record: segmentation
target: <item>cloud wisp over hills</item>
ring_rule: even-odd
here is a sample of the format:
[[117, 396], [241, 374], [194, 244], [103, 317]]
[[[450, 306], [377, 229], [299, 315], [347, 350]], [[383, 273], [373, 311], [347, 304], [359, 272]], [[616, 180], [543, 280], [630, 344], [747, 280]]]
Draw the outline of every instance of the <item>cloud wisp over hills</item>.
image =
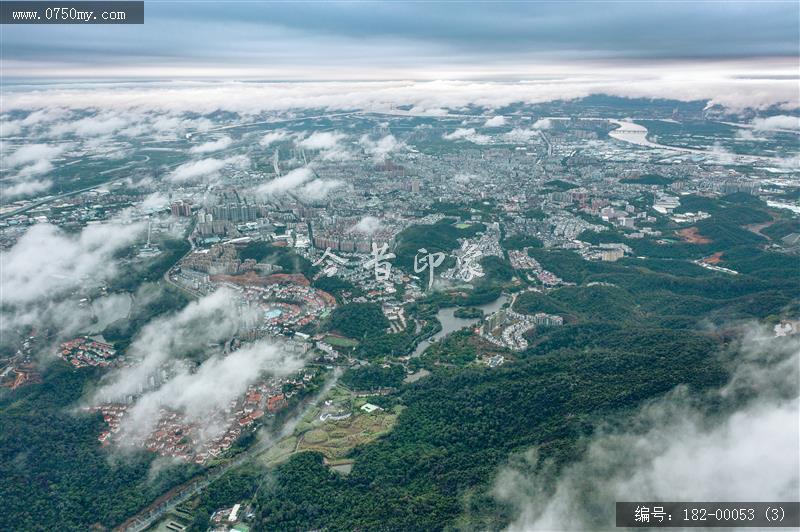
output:
[[776, 338], [758, 325], [747, 328], [738, 346], [735, 367], [727, 385], [700, 399], [682, 387], [646, 405], [622, 425], [603, 429], [588, 440], [583, 458], [556, 473], [552, 463], [541, 463], [535, 448], [519, 456], [499, 472], [495, 484], [495, 496], [515, 509], [516, 518], [508, 529], [516, 531], [539, 530], [587, 530], [613, 528], [614, 501], [633, 500], [753, 501], [796, 500], [800, 494], [800, 466], [797, 451], [800, 446], [800, 407], [797, 375], [800, 370], [800, 342], [795, 338]]

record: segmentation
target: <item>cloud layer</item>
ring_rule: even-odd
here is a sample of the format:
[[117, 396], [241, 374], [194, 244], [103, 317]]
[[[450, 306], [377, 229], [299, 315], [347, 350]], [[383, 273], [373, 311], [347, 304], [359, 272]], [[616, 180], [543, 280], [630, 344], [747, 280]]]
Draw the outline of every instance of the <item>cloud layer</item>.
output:
[[[53, 85], [36, 91], [18, 89], [5, 91], [5, 110], [86, 109], [91, 101], [91, 108], [113, 113], [170, 113], [175, 126], [182, 120], [174, 113], [194, 113], [207, 114], [222, 110], [248, 115], [301, 109], [354, 110], [362, 109], [390, 111], [401, 105], [410, 106], [413, 113], [431, 115], [446, 108], [458, 110], [472, 105], [497, 108], [516, 103], [534, 104], [558, 100], [567, 100], [602, 94], [633, 98], [664, 98], [685, 101], [705, 101], [734, 109], [752, 108], [763, 109], [773, 105], [783, 105], [788, 109], [797, 109], [800, 104], [796, 88], [796, 61], [780, 61], [755, 65], [675, 65], [599, 70], [578, 73], [567, 69], [550, 72], [547, 80], [505, 82], [489, 81], [427, 81], [268, 83], [238, 83], [220, 82], [127, 84], [96, 86]], [[331, 149], [342, 137], [338, 132], [318, 132], [300, 142], [306, 149]]]

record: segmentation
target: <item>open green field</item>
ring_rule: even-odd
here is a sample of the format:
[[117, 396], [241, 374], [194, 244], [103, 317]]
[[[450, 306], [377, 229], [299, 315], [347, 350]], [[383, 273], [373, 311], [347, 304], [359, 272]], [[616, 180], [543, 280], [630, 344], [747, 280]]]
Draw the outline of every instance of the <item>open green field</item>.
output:
[[354, 347], [360, 343], [356, 340], [344, 337], [332, 335], [328, 335], [322, 340], [325, 342], [335, 347]]
[[358, 414], [345, 420], [325, 423], [301, 435], [297, 447], [297, 451], [316, 451], [321, 453], [329, 459], [343, 458], [355, 447], [370, 442], [391, 431], [397, 419], [397, 415], [390, 412], [378, 411], [371, 414]]
[[346, 411], [352, 408], [353, 415], [345, 420], [331, 421], [320, 421], [319, 416], [327, 407], [310, 409], [295, 428], [296, 448], [292, 448], [292, 452], [311, 451], [318, 451], [330, 460], [342, 459], [355, 447], [372, 441], [391, 431], [395, 424], [400, 410], [388, 411], [380, 410], [367, 415], [358, 408], [369, 400], [362, 398], [354, 400], [351, 392], [340, 386], [334, 386], [324, 400], [339, 410]]

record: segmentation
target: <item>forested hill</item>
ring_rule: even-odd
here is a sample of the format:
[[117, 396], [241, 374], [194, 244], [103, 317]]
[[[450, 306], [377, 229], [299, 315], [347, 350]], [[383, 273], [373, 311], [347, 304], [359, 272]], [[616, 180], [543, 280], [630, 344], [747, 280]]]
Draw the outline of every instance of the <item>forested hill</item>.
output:
[[478, 368], [440, 371], [404, 389], [397, 399], [407, 406], [393, 432], [382, 440], [357, 450], [354, 469], [346, 478], [324, 467], [321, 456], [304, 452], [278, 468], [271, 488], [258, 498], [262, 529], [397, 530], [438, 530], [456, 525], [465, 512], [491, 530], [503, 525], [507, 516], [487, 492], [496, 470], [511, 453], [536, 445], [544, 458], [563, 464], [576, 458], [582, 450], [582, 438], [590, 434], [598, 423], [616, 419], [647, 399], [662, 394], [682, 383], [697, 391], [725, 383], [726, 374], [715, 355], [715, 340], [704, 335], [658, 329], [609, 331], [599, 327], [591, 333], [585, 330], [577, 343], [491, 371]]

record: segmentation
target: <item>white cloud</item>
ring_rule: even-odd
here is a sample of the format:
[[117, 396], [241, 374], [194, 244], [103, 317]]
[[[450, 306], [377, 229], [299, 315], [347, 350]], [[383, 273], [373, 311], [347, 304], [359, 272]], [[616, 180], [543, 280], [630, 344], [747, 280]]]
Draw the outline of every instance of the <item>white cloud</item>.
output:
[[736, 155], [732, 152], [728, 150], [718, 142], [715, 143], [708, 152], [711, 158], [718, 164], [725, 165], [729, 165], [734, 163], [736, 159]]
[[[116, 370], [102, 381], [102, 386], [91, 396], [90, 403], [95, 405], [124, 399], [130, 395], [139, 396], [123, 420], [121, 431], [123, 443], [136, 444], [145, 439], [159, 418], [159, 410], [166, 409], [182, 412], [188, 422], [198, 425], [202, 438], [212, 437], [223, 427], [217, 424], [217, 414], [223, 410], [265, 371], [275, 375], [284, 375], [302, 368], [302, 360], [281, 350], [267, 341], [261, 341], [225, 355], [218, 346], [231, 338], [259, 317], [258, 311], [244, 305], [233, 290], [221, 289], [189, 304], [179, 311], [153, 320], [144, 327], [129, 348], [127, 354], [134, 364]], [[188, 357], [195, 358], [214, 353], [195, 367]], [[146, 293], [136, 298], [148, 298]]]
[[30, 328], [40, 331], [40, 338], [45, 337], [54, 344], [53, 350], [42, 350], [48, 354], [54, 353], [56, 344], [63, 339], [73, 337], [79, 333], [93, 333], [100, 332], [108, 325], [114, 321], [125, 318], [130, 307], [130, 295], [117, 293], [94, 299], [87, 303], [80, 304], [78, 299], [66, 297], [58, 300], [39, 300], [27, 305], [18, 306], [2, 315], [2, 342], [11, 345], [20, 340], [20, 335]]
[[465, 140], [477, 144], [487, 144], [491, 142], [491, 137], [489, 136], [477, 133], [474, 128], [459, 128], [450, 133], [446, 133], [442, 135], [442, 138], [446, 140]]
[[304, 167], [293, 170], [282, 176], [273, 179], [257, 188], [255, 193], [261, 196], [268, 196], [283, 193], [295, 189], [313, 177], [313, 172], [309, 167]]
[[25, 164], [32, 163], [40, 163], [44, 161], [48, 162], [60, 155], [65, 150], [65, 146], [58, 146], [39, 143], [26, 145], [21, 147], [5, 158], [5, 163], [6, 167], [11, 168]]
[[246, 167], [249, 163], [249, 159], [245, 156], [240, 155], [223, 159], [209, 158], [188, 162], [181, 165], [174, 169], [167, 177], [171, 181], [175, 183], [180, 183], [198, 181], [207, 178], [212, 178], [218, 175], [222, 169], [229, 166], [233, 167], [242, 168]]
[[752, 141], [753, 140], [757, 140], [752, 130], [746, 129], [740, 129], [735, 132], [735, 138], [742, 140]]
[[131, 121], [138, 123], [142, 122], [146, 125], [147, 129], [155, 133], [160, 134], [183, 135], [189, 130], [204, 132], [211, 128], [214, 124], [211, 120], [205, 117], [188, 117], [171, 114], [164, 115], [156, 112], [155, 114], [146, 114], [140, 115], [139, 119]]
[[210, 344], [220, 343], [232, 337], [245, 323], [254, 318], [255, 311], [246, 307], [241, 307], [232, 290], [220, 289], [189, 304], [178, 312], [161, 317], [148, 323], [141, 331], [128, 349], [127, 354], [132, 360], [139, 360], [135, 365], [119, 369], [107, 377], [102, 386], [94, 396], [94, 403], [122, 400], [128, 395], [137, 393], [142, 386], [146, 386], [149, 377], [161, 369], [172, 367], [190, 354], [199, 350], [208, 350]]
[[344, 186], [344, 182], [337, 179], [316, 179], [303, 185], [297, 189], [297, 194], [300, 198], [312, 201], [316, 201], [321, 200], [328, 196], [331, 192]]
[[754, 129], [759, 131], [778, 130], [800, 130], [800, 117], [785, 115], [777, 115], [764, 118], [755, 118], [752, 122]]
[[749, 129], [739, 129], [735, 131], [735, 138], [740, 140], [749, 141], [764, 141], [769, 140], [765, 137], [761, 137], [754, 134], [753, 130]]
[[333, 150], [339, 147], [339, 143], [346, 138], [346, 135], [338, 132], [314, 132], [308, 137], [298, 142], [298, 146], [306, 149], [315, 150]]
[[382, 228], [382, 224], [380, 220], [376, 217], [372, 216], [365, 216], [357, 223], [349, 229], [350, 231], [359, 232], [367, 234], [373, 234]]
[[500, 127], [505, 125], [506, 121], [505, 117], [501, 115], [497, 115], [486, 120], [483, 127]]
[[343, 161], [351, 159], [352, 155], [348, 149], [342, 145], [342, 141], [348, 137], [344, 134], [339, 132], [318, 131], [303, 139], [296, 143], [297, 146], [303, 148], [319, 152], [318, 157], [325, 161]]
[[49, 172], [55, 168], [50, 161], [45, 160], [41, 160], [29, 165], [21, 168], [15, 177], [15, 179], [23, 179], [44, 174]]
[[796, 64], [775, 64], [769, 72], [775, 76], [767, 80], [748, 77], [758, 65], [733, 65], [729, 64], [683, 65], [677, 70], [671, 70], [668, 65], [617, 70], [606, 68], [573, 70], [563, 69], [557, 73], [563, 77], [541, 81], [502, 82], [441, 80], [428, 81], [266, 83], [213, 82], [126, 84], [72, 87], [61, 85], [35, 91], [18, 91], [5, 95], [4, 107], [7, 111], [55, 108], [86, 109], [91, 108], [109, 112], [188, 113], [206, 114], [221, 110], [252, 115], [266, 112], [299, 109], [368, 109], [387, 112], [400, 105], [410, 105], [413, 113], [444, 114], [446, 109], [460, 109], [473, 105], [497, 108], [517, 103], [533, 104], [559, 100], [570, 100], [597, 94], [634, 98], [668, 98], [683, 101], [699, 100], [737, 110], [746, 108], [763, 109], [780, 104], [787, 110], [800, 107], [796, 86]]
[[383, 161], [390, 154], [408, 148], [404, 142], [400, 141], [393, 135], [389, 134], [375, 141], [365, 134], [359, 139], [359, 143], [368, 155], [373, 156], [376, 160]]
[[29, 180], [16, 182], [14, 184], [6, 186], [2, 189], [2, 195], [7, 199], [14, 199], [29, 196], [47, 190], [52, 186], [53, 182], [49, 180]]
[[538, 120], [532, 125], [533, 130], [534, 129], [542, 130], [546, 129], [550, 129], [552, 125], [552, 120], [551, 120], [547, 118], [543, 118]]
[[248, 386], [256, 381], [265, 372], [278, 376], [285, 376], [302, 368], [303, 362], [301, 358], [283, 351], [278, 347], [264, 340], [244, 347], [225, 356], [217, 355], [206, 360], [193, 371], [184, 367], [172, 378], [159, 388], [140, 397], [122, 420], [120, 433], [124, 443], [134, 444], [143, 441], [153, 429], [160, 416], [158, 411], [165, 409], [182, 413], [186, 421], [198, 427], [201, 441], [218, 436], [225, 428], [224, 423], [215, 423], [220, 418], [219, 413], [226, 410], [232, 401], [244, 394]]
[[59, 108], [48, 108], [34, 111], [28, 114], [24, 119], [8, 120], [6, 116], [0, 117], [0, 136], [5, 137], [15, 136], [20, 134], [25, 130], [29, 134], [40, 126], [66, 118], [71, 113], [67, 109]]
[[323, 199], [333, 191], [344, 186], [344, 182], [337, 179], [326, 179], [316, 178], [313, 170], [309, 167], [301, 167], [293, 170], [282, 176], [273, 179], [259, 186], [255, 191], [258, 196], [267, 197], [282, 194], [290, 191], [296, 194], [299, 198], [311, 201], [315, 201]]
[[[243, 120], [294, 112], [301, 109], [361, 109], [398, 114], [397, 106], [410, 106], [409, 114], [438, 116], [475, 106], [494, 109], [514, 104], [536, 104], [559, 100], [565, 101], [601, 94], [632, 98], [667, 98], [683, 101], [703, 101], [737, 111], [750, 108], [757, 110], [778, 106], [788, 112], [800, 108], [794, 75], [796, 64], [760, 64], [719, 63], [696, 65], [682, 64], [679, 70], [670, 70], [669, 65], [616, 69], [606, 67], [582, 69], [578, 72], [566, 67], [547, 73], [547, 80], [508, 82], [475, 80], [273, 83], [193, 82], [55, 85], [29, 90], [13, 91], [4, 96], [4, 110], [30, 112], [26, 119], [2, 122], [15, 132], [52, 123], [51, 131], [37, 133], [37, 138], [70, 134], [103, 137], [113, 134], [135, 136], [148, 134], [176, 138], [188, 131], [207, 131], [213, 124], [209, 118], [196, 116], [221, 111], [237, 114]], [[343, 141], [338, 132], [320, 132], [305, 139], [305, 148], [324, 151], [319, 157], [328, 160], [344, 160], [350, 155], [335, 143]], [[290, 135], [279, 130], [265, 135], [262, 143], [267, 146]], [[796, 123], [779, 123], [770, 118], [758, 120], [758, 127], [783, 126], [796, 127]], [[764, 75], [754, 79], [752, 73], [764, 69]]]
[[48, 109], [43, 109], [32, 112], [21, 121], [24, 126], [35, 126], [52, 123], [64, 119], [70, 115], [70, 111], [65, 108], [46, 108]]
[[156, 211], [164, 209], [168, 207], [170, 202], [167, 196], [159, 192], [153, 192], [146, 197], [139, 205], [139, 208], [145, 211]]
[[21, 133], [23, 128], [22, 122], [21, 120], [9, 121], [3, 118], [0, 118], [0, 137], [10, 137], [15, 136]]
[[50, 299], [87, 282], [96, 283], [108, 278], [114, 273], [116, 261], [112, 260], [115, 252], [132, 244], [144, 227], [140, 224], [125, 225], [113, 223], [87, 226], [77, 235], [70, 235], [49, 224], [38, 224], [31, 227], [9, 251], [0, 255], [2, 274], [0, 281], [4, 303], [21, 304]]
[[287, 139], [289, 136], [287, 132], [283, 130], [277, 130], [266, 133], [259, 141], [259, 144], [263, 147], [268, 147], [277, 142]]
[[411, 114], [417, 114], [425, 116], [434, 117], [439, 117], [448, 115], [450, 113], [447, 109], [440, 107], [436, 107], [416, 106], [411, 110]]
[[68, 234], [49, 224], [38, 224], [30, 227], [11, 249], [0, 254], [0, 291], [3, 303], [0, 313], [0, 343], [12, 345], [28, 327], [34, 327], [55, 342], [67, 335], [86, 330], [93, 322], [113, 315], [121, 299], [114, 295], [94, 300], [90, 306], [78, 305], [78, 299], [117, 275], [115, 253], [133, 244], [145, 228], [141, 225], [108, 224], [87, 226], [78, 234]]
[[129, 124], [127, 119], [115, 114], [101, 114], [99, 115], [86, 117], [78, 120], [73, 120], [57, 123], [50, 128], [50, 135], [57, 136], [61, 136], [72, 134], [82, 137], [90, 137], [108, 135], [116, 132]]
[[190, 148], [189, 152], [193, 154], [201, 154], [214, 152], [228, 148], [232, 143], [232, 139], [228, 136], [224, 136], [219, 139], [207, 142]]
[[531, 125], [531, 129], [515, 128], [503, 135], [503, 139], [511, 142], [522, 143], [529, 142], [531, 139], [540, 135], [538, 131], [548, 129], [552, 127], [552, 119], [544, 118], [536, 121]]

